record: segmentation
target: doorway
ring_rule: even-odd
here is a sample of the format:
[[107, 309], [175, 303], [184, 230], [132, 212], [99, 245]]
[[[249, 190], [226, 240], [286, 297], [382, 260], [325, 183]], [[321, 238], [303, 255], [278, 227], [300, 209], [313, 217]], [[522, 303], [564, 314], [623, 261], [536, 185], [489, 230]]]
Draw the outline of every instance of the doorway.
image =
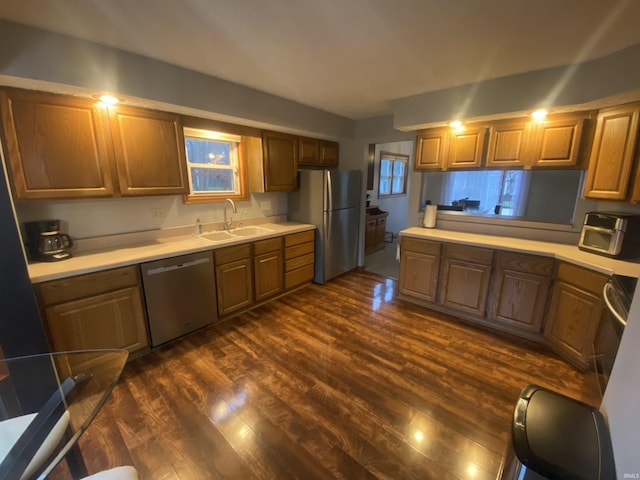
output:
[[369, 161], [367, 171], [367, 205], [365, 221], [365, 270], [387, 277], [398, 279], [399, 263], [397, 246], [398, 232], [408, 227], [408, 221], [410, 184], [408, 180], [413, 167], [413, 159], [414, 141], [407, 141], [378, 144], [369, 144]]

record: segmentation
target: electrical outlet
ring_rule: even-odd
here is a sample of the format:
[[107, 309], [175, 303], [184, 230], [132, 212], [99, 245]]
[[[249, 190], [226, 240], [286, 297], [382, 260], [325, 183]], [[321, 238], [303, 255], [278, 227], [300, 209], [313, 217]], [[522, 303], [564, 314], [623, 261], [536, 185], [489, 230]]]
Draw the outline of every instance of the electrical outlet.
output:
[[157, 208], [155, 208], [151, 210], [152, 216], [154, 219], [159, 220], [164, 218], [165, 217], [165, 213], [163, 209]]
[[247, 209], [243, 209], [242, 212], [243, 215], [246, 216], [248, 212], [247, 213]]

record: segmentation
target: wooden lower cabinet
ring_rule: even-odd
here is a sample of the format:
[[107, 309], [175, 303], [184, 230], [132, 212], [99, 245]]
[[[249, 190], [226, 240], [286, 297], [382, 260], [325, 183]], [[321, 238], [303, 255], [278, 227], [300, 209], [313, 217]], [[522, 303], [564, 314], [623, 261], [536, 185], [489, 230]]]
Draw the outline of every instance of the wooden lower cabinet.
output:
[[366, 211], [365, 249], [365, 254], [372, 253], [381, 249], [384, 247], [386, 228], [386, 223], [388, 212], [383, 211], [376, 207], [368, 207]]
[[433, 241], [403, 237], [401, 240], [400, 270], [403, 274], [399, 276], [399, 291], [404, 294], [424, 300], [432, 302], [436, 302], [440, 263], [441, 243]]
[[218, 300], [218, 312], [221, 317], [250, 306], [254, 303], [253, 272], [251, 249], [251, 244], [244, 244], [215, 250], [216, 287]]
[[609, 277], [605, 275], [570, 264], [562, 263], [558, 267], [557, 282], [554, 287], [544, 332], [545, 341], [561, 356], [582, 370], [586, 370], [592, 362], [593, 345], [603, 312], [602, 290]]
[[133, 266], [46, 282], [35, 286], [39, 301], [43, 308], [48, 335], [54, 351], [119, 348], [126, 349], [130, 352], [136, 352], [149, 347], [149, 341], [137, 267]]
[[481, 316], [485, 316], [492, 271], [493, 251], [487, 249], [462, 245], [445, 244], [443, 250], [440, 296], [438, 300], [440, 304], [446, 307]]
[[556, 262], [550, 258], [531, 255], [499, 251], [497, 255], [496, 269], [492, 288], [489, 317], [493, 322], [522, 331], [537, 333], [541, 332]]
[[283, 242], [282, 236], [277, 238], [260, 241], [254, 243], [254, 264], [255, 298], [256, 301], [261, 301], [278, 294], [282, 292], [284, 288], [284, 265]]
[[284, 236], [284, 243], [285, 267], [285, 290], [291, 289], [312, 281], [314, 277], [315, 257], [315, 230], [310, 230]]

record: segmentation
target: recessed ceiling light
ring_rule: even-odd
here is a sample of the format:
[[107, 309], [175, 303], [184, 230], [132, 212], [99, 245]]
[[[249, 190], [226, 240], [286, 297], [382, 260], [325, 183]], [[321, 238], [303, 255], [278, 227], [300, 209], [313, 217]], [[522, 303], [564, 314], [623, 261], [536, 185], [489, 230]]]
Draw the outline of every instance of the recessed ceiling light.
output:
[[119, 99], [117, 97], [110, 95], [100, 95], [99, 100], [103, 103], [109, 105], [114, 105], [118, 103], [119, 103]]
[[543, 109], [539, 109], [539, 110], [534, 111], [531, 115], [534, 120], [539, 121], [543, 120], [547, 115], [548, 114], [547, 110]]

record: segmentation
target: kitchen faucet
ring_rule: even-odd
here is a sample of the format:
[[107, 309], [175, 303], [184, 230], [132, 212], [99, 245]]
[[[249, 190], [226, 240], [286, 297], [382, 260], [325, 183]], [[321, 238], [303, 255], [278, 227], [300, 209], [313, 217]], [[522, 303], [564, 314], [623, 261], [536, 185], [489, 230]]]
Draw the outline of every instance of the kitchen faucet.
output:
[[227, 207], [229, 205], [231, 205], [233, 213], [237, 213], [237, 208], [234, 201], [228, 198], [224, 200], [224, 220], [223, 229], [225, 230], [229, 230], [232, 224], [232, 220], [228, 220]]

